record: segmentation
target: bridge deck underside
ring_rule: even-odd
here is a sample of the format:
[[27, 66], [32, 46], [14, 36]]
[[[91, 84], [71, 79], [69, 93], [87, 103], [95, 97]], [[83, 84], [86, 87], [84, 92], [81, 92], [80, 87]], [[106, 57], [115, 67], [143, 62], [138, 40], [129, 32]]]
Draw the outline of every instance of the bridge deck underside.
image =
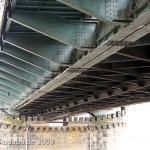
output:
[[[101, 62], [90, 68], [83, 72], [79, 75], [51, 92], [45, 94], [39, 98], [22, 108], [24, 110], [28, 110], [27, 114], [33, 113], [39, 115], [46, 115], [63, 114], [65, 110], [65, 112], [73, 112], [71, 113], [93, 110], [97, 108], [103, 108], [119, 106], [135, 103], [146, 101], [148, 101], [150, 94], [150, 89], [149, 85], [150, 77], [150, 60], [149, 45], [143, 46], [135, 45], [133, 46], [131, 45], [123, 49], [107, 58]], [[148, 34], [136, 43], [140, 43], [147, 38], [149, 39], [149, 34]], [[72, 72], [79, 72], [82, 70], [80, 69], [73, 69]], [[62, 105], [66, 104], [67, 108], [64, 110]], [[83, 101], [83, 103], [80, 103], [81, 98]], [[71, 105], [73, 102], [73, 106]]]
[[[120, 106], [132, 103], [147, 101], [149, 100], [150, 82], [150, 54], [149, 50], [150, 44], [150, 36], [149, 32], [150, 26], [150, 20], [141, 17], [141, 22], [138, 20], [140, 12], [148, 12], [144, 15], [148, 18], [149, 1], [144, 3], [140, 9], [134, 10], [136, 13], [129, 11], [127, 15], [129, 19], [112, 18], [111, 12], [106, 19], [107, 14], [103, 14], [105, 10], [101, 11], [104, 0], [98, 3], [101, 4], [100, 10], [101, 16], [98, 16], [96, 10], [97, 6], [91, 7], [84, 5], [85, 1], [81, 2], [72, 0], [30, 0], [26, 1], [22, 0], [13, 0], [6, 8], [4, 16], [1, 38], [2, 41], [0, 55], [0, 103], [8, 106], [17, 108], [23, 115], [47, 115], [51, 117], [66, 114], [87, 111], [102, 108]], [[121, 38], [114, 41], [108, 41], [120, 32], [124, 31], [124, 35], [119, 35]], [[111, 8], [115, 8], [118, 14], [119, 8], [114, 1], [110, 1]], [[74, 65], [78, 66], [85, 61], [86, 64], [94, 63], [88, 67], [77, 67], [73, 68]], [[65, 83], [63, 80], [63, 73], [68, 72], [68, 78]], [[53, 88], [53, 81], [57, 81], [59, 79], [60, 85]], [[104, 44], [108, 49], [105, 56], [105, 51], [101, 48]], [[104, 53], [104, 57], [99, 60], [96, 57]], [[52, 85], [46, 90], [42, 90], [47, 84]], [[137, 0], [137, 5], [141, 5], [142, 1]], [[137, 20], [138, 25], [134, 24], [134, 19]], [[92, 2], [87, 0], [87, 5]], [[134, 40], [129, 36], [133, 35]], [[114, 50], [119, 47], [122, 47], [118, 50]], [[114, 20], [120, 22], [116, 24]], [[131, 24], [131, 29], [127, 29]], [[116, 41], [119, 43], [110, 43]], [[112, 16], [116, 17], [116, 13]], [[87, 56], [87, 60], [83, 59]], [[27, 103], [23, 103], [25, 99]], [[62, 74], [62, 81], [60, 78]]]

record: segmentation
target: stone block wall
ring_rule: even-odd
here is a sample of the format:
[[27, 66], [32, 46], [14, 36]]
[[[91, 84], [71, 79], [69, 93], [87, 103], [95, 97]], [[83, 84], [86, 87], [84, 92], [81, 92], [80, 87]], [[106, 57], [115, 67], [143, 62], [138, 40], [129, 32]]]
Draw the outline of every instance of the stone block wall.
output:
[[124, 126], [120, 125], [116, 127], [104, 128], [103, 129], [101, 128], [91, 129], [90, 133], [91, 149], [92, 150], [120, 150], [122, 149], [118, 149], [119, 145], [123, 142], [122, 138], [124, 134], [123, 133], [126, 129], [125, 124]]
[[[82, 129], [77, 127], [63, 127], [59, 128], [57, 127], [51, 128], [41, 127], [35, 130], [29, 130], [25, 131], [21, 130], [2, 129], [0, 130], [1, 134], [1, 138], [0, 136], [1, 141], [0, 150], [4, 149], [7, 150], [88, 150], [89, 148], [89, 131], [86, 127]], [[9, 139], [13, 140], [12, 141], [11, 144], [5, 141]], [[5, 143], [3, 142], [4, 140], [5, 142]]]
[[[42, 121], [46, 125], [41, 127], [41, 122], [35, 122], [35, 120], [30, 119], [22, 125], [13, 125], [6, 122], [2, 122], [0, 128], [0, 134], [1, 132], [0, 141], [0, 150], [57, 150], [112, 150], [120, 150], [118, 145], [121, 141], [121, 137], [126, 128], [124, 117], [125, 119], [124, 113], [120, 112], [115, 113], [117, 114], [111, 114], [93, 117], [93, 118], [82, 118], [75, 117], [67, 119], [68, 123], [68, 126], [58, 127], [52, 127], [48, 126], [47, 122]], [[11, 139], [11, 144], [10, 142]]]

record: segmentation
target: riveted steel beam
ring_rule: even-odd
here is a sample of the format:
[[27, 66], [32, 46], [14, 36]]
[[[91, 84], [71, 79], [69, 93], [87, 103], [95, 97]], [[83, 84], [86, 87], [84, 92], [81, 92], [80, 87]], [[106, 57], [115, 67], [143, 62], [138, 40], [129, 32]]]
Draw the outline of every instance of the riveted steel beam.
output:
[[3, 41], [21, 49], [38, 56], [43, 58], [47, 60], [51, 63], [62, 65], [66, 65], [70, 63], [73, 51], [74, 50], [73, 47], [69, 46], [56, 42], [49, 42], [51, 41], [47, 38], [41, 36], [37, 36], [26, 34], [28, 35], [16, 34], [8, 34]]
[[31, 92], [31, 89], [23, 86], [19, 84], [18, 84], [15, 82], [8, 80], [10, 79], [5, 79], [0, 77], [0, 84], [6, 86], [10, 88], [18, 91], [22, 93], [23, 93], [27, 92], [25, 93]]
[[66, 5], [84, 13], [99, 20], [98, 27], [97, 26], [98, 31], [97, 38], [97, 40], [101, 39], [102, 37], [110, 32], [114, 29], [119, 25], [126, 23], [129, 23], [127, 22], [131, 20], [129, 18], [128, 20], [129, 11], [130, 13], [129, 8], [130, 0], [91, 0], [56, 0]]
[[65, 44], [81, 50], [89, 50], [89, 46], [91, 49], [95, 34], [96, 24], [87, 22], [74, 23], [63, 20], [57, 16], [56, 16], [53, 14], [46, 15], [41, 13], [35, 12], [15, 11], [14, 10], [10, 19], [12, 20], [12, 21], [22, 25], [28, 28], [58, 41]]
[[11, 93], [5, 91], [1, 89], [0, 90], [0, 94], [4, 95], [11, 98], [16, 99], [19, 97]]
[[54, 92], [62, 94], [68, 94], [72, 95], [81, 96], [83, 95], [83, 92], [80, 91], [76, 92], [69, 91], [57, 90], [53, 90]]
[[9, 96], [5, 95], [1, 93], [0, 92], [0, 97], [11, 101], [17, 102], [20, 101], [15, 98], [13, 98]]
[[4, 85], [0, 84], [0, 89], [1, 89], [5, 91], [13, 94], [17, 96], [26, 96], [21, 94], [23, 93], [19, 92], [21, 91], [16, 90]]
[[79, 0], [56, 0], [68, 6], [73, 8], [86, 14], [92, 17], [99, 19], [99, 20], [104, 22], [107, 23], [111, 23], [113, 19], [119, 18], [118, 17], [119, 5], [118, 0], [91, 0], [93, 1], [89, 0], [81, 0], [83, 1]]
[[52, 74], [52, 73], [56, 74], [54, 73], [58, 74], [59, 65], [50, 63], [50, 62], [44, 59], [32, 54], [22, 50], [16, 47], [8, 45], [4, 44], [6, 45], [3, 45], [2, 52], [15, 58], [25, 62], [34, 66], [45, 71], [44, 75], [45, 74], [48, 74], [46, 75], [50, 77]]
[[62, 85], [64, 86], [60, 86], [63, 88], [76, 90], [80, 90], [85, 92], [86, 90], [86, 92], [93, 91], [95, 90], [93, 89], [87, 89], [80, 86], [81, 87], [77, 87], [66, 85]]
[[[116, 82], [121, 83], [122, 81], [117, 79], [117, 76], [116, 78], [111, 76], [111, 77], [100, 76], [96, 76], [96, 73], [95, 75], [93, 74], [85, 74], [81, 75], [81, 77], [85, 78], [94, 79], [101, 80], [103, 81], [98, 81], [100, 84], [101, 85], [105, 84], [104, 85], [106, 84], [107, 86], [107, 83], [112, 82]], [[120, 76], [118, 75], [120, 77], [121, 75], [120, 73]], [[98, 69], [97, 70], [98, 72]], [[120, 78], [119, 78], [119, 79], [120, 79]]]
[[111, 41], [118, 41], [122, 42], [127, 41], [133, 42], [139, 39], [148, 33], [149, 31], [147, 28], [148, 25], [149, 27], [150, 17], [149, 19], [150, 12], [149, 10], [145, 12], [144, 11], [143, 15], [138, 18], [132, 23], [130, 24], [119, 32], [119, 33], [115, 35], [111, 35], [114, 36], [106, 42], [102, 44], [97, 48], [93, 51], [84, 57], [76, 63], [71, 67], [64, 72], [46, 85], [40, 90], [36, 92], [31, 96], [20, 103], [15, 107], [18, 109], [19, 109], [30, 103], [43, 95], [45, 95], [41, 92], [39, 91], [49, 92], [53, 90], [63, 84], [67, 82], [80, 74], [83, 71], [79, 72], [69, 72], [69, 69], [74, 68], [80, 68], [84, 70], [84, 68], [89, 68], [93, 66], [106, 58], [117, 52], [123, 48], [124, 48], [124, 45], [112, 45], [108, 42]]
[[0, 105], [5, 104], [9, 106], [13, 105], [12, 104], [12, 101], [8, 100], [9, 99], [5, 99], [1, 97], [0, 98], [0, 102], [1, 104]]
[[[134, 67], [129, 70], [125, 70], [125, 71], [121, 69], [114, 66], [113, 68], [113, 64], [111, 67], [109, 64], [102, 64], [98, 65], [98, 67], [91, 67], [98, 70], [96, 71], [100, 70], [98, 71], [103, 71], [115, 73], [119, 74], [120, 76], [123, 75], [129, 75], [130, 76], [137, 77], [138, 73], [136, 69], [135, 67], [134, 69]], [[123, 77], [118, 77], [121, 79], [122, 78], [123, 80], [127, 79]], [[149, 76], [144, 75], [143, 77], [147, 78]], [[114, 78], [115, 80], [116, 77], [109, 77], [113, 79]]]
[[6, 104], [8, 105], [8, 103], [10, 107], [11, 106], [15, 104], [17, 102], [11, 99], [9, 99], [0, 95], [0, 101], [1, 101]]
[[148, 56], [146, 55], [148, 54], [144, 54], [142, 51], [138, 51], [136, 48], [136, 50], [131, 48], [130, 50], [126, 50], [121, 52], [118, 52], [117, 54], [122, 56], [126, 56], [126, 57], [138, 60], [141, 60], [146, 62], [150, 62], [150, 60]]
[[137, 48], [145, 46], [149, 46], [150, 44], [149, 37], [150, 39], [150, 34], [147, 34], [147, 35], [136, 41], [126, 46], [128, 48], [129, 46], [129, 48], [133, 47], [137, 47]]
[[51, 112], [64, 111], [66, 109], [72, 109], [74, 107], [83, 105], [87, 104], [91, 104], [92, 102], [101, 101], [104, 99], [109, 98], [116, 96], [123, 95], [121, 94], [127, 93], [132, 91], [136, 91], [136, 90], [144, 88], [150, 86], [150, 81], [145, 81], [145, 85], [142, 87], [141, 87], [137, 84], [132, 84], [128, 85], [128, 87], [126, 91], [121, 90], [123, 89], [117, 88], [112, 90], [112, 94], [110, 96], [107, 92], [103, 92], [97, 95], [97, 97], [93, 96], [87, 97], [85, 100], [84, 98], [82, 99], [77, 101], [77, 103], [71, 102], [70, 103], [68, 107], [64, 104], [65, 105], [60, 105], [62, 106], [61, 108], [58, 106], [53, 106], [51, 109], [55, 107], [56, 109]]
[[[105, 104], [103, 100], [97, 103], [95, 106], [93, 105], [95, 107], [91, 107], [90, 110], [93, 111], [100, 109], [113, 108], [113, 107], [117, 108], [115, 107], [126, 106], [130, 106], [128, 105], [138, 103], [149, 102], [150, 100], [149, 94], [148, 96], [142, 97], [138, 97], [140, 98], [135, 97], [131, 100], [130, 98], [122, 100], [118, 99], [115, 100], [115, 103], [113, 99], [108, 103]], [[79, 107], [83, 109], [79, 109], [79, 108], [75, 109], [73, 109], [77, 111], [72, 113], [74, 114], [72, 115], [75, 115], [75, 113], [77, 114], [89, 111], [89, 108], [87, 105], [84, 107], [85, 106]], [[64, 114], [61, 117], [61, 118], [68, 117], [68, 112], [64, 113], [61, 112], [61, 114]], [[37, 111], [34, 111], [34, 109], [32, 109], [32, 105], [31, 107], [27, 107], [32, 110], [36, 113], [38, 115], [39, 115], [39, 111], [38, 113], [35, 112]], [[48, 112], [44, 114], [41, 115], [48, 116], [50, 115], [50, 112]], [[45, 110], [44, 106], [43, 109], [41, 107], [41, 111], [42, 110]], [[91, 106], [91, 104], [88, 105]], [[71, 112], [70, 113], [71, 115]], [[59, 115], [60, 117], [60, 114]], [[56, 117], [55, 118], [56, 120]], [[58, 120], [58, 117], [57, 118]]]
[[14, 82], [19, 84], [25, 87], [32, 89], [33, 88], [37, 88], [37, 85], [36, 84], [32, 84], [32, 83], [25, 80], [21, 78], [19, 78], [19, 77], [12, 74], [4, 71], [0, 71], [0, 77]]
[[[148, 66], [146, 67], [150, 66], [150, 63], [148, 62], [141, 61], [139, 60], [134, 60], [134, 62], [132, 58], [132, 61], [120, 62], [113, 62], [112, 67], [116, 69], [119, 68], [117, 69], [122, 68], [134, 68], [138, 67], [136, 68], [140, 67], [144, 67]], [[109, 64], [112, 62], [107, 63]]]
[[9, 64], [20, 69], [30, 73], [40, 78], [48, 77], [48, 74], [45, 75], [44, 73], [45, 73], [43, 70], [36, 67], [25, 62], [14, 58], [8, 55], [4, 54], [0, 57], [1, 59], [0, 61], [5, 62], [3, 63]]
[[24, 71], [13, 66], [3, 63], [1, 63], [0, 66], [0, 70], [10, 73], [14, 75], [27, 81], [32, 83], [33, 84], [37, 85], [39, 83], [43, 83], [44, 81], [44, 79], [40, 78], [39, 78], [36, 76], [30, 73]]

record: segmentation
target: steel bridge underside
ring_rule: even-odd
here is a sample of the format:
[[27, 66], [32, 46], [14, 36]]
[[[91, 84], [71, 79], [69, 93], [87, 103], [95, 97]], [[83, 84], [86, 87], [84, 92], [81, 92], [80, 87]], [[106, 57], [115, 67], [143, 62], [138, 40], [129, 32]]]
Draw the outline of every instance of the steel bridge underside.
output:
[[148, 101], [150, 100], [150, 34], [150, 1], [138, 0], [134, 1], [130, 0], [91, 0], [30, 0], [26, 1], [22, 0], [13, 0], [4, 4], [1, 33], [0, 68], [0, 100], [1, 106], [13, 108], [17, 110], [23, 115], [31, 116], [36, 115], [43, 115], [53, 117], [63, 116], [73, 114], [79, 112], [91, 111], [95, 109], [101, 109], [109, 107], [114, 107]]

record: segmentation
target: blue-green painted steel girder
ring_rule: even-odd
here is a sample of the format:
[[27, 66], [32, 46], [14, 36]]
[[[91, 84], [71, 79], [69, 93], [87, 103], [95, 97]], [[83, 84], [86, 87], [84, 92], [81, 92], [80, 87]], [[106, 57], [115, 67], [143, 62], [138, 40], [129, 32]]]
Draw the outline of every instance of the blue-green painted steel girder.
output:
[[39, 78], [36, 76], [32, 74], [22, 70], [10, 65], [3, 63], [1, 63], [0, 66], [0, 70], [10, 73], [16, 76], [32, 83], [36, 85], [36, 84], [41, 83], [45, 82], [44, 81], [44, 79], [43, 78]]
[[32, 84], [32, 83], [25, 80], [21, 78], [15, 76], [7, 72], [1, 71], [0, 72], [0, 77], [5, 79], [9, 79], [9, 80], [19, 84], [23, 86], [31, 89], [36, 88], [37, 88], [37, 85], [36, 84]]
[[18, 102], [20, 101], [16, 99], [9, 96], [3, 95], [5, 94], [0, 93], [0, 97], [4, 99], [10, 100], [11, 101]]
[[5, 108], [6, 107], [8, 106], [10, 109], [10, 106], [13, 104], [9, 102], [8, 102], [2, 98], [0, 98], [0, 103], [1, 107]]
[[13, 99], [18, 99], [18, 96], [15, 95], [11, 93], [5, 91], [1, 89], [0, 90], [0, 94], [5, 95], [7, 97], [9, 97]]
[[130, 1], [131, 3], [134, 1], [128, 0], [56, 0], [68, 6], [86, 14], [93, 17], [98, 19], [103, 22], [107, 23], [112, 24], [112, 21], [115, 20], [120, 19], [124, 19], [128, 17], [129, 11], [129, 5]]
[[19, 91], [13, 89], [7, 86], [0, 84], [0, 89], [2, 89], [7, 92], [11, 93], [17, 96], [24, 96], [26, 95], [21, 95], [23, 94]]
[[119, 8], [119, 4], [118, 0], [57, 0], [57, 1], [77, 10], [90, 16], [88, 18], [92, 17], [98, 19], [99, 21], [99, 26], [97, 32], [97, 37], [96, 41], [101, 38], [108, 33], [114, 29], [118, 24], [117, 22], [117, 24], [113, 22], [114, 19], [118, 19]]
[[126, 20], [128, 25], [128, 21], [131, 21], [131, 17], [130, 19], [129, 16], [131, 9], [130, 10], [131, 4], [134, 2], [131, 0], [57, 0], [57, 1], [77, 10], [99, 20], [99, 26], [97, 32], [97, 41], [102, 38], [109, 33], [114, 29], [119, 26], [125, 26], [126, 22], [125, 24]]
[[7, 64], [13, 65], [15, 67], [19, 68], [28, 72], [37, 76], [38, 77], [42, 78], [50, 76], [48, 74], [44, 74], [45, 72], [43, 70], [29, 64], [20, 60], [14, 58], [8, 55], [4, 54], [1, 56], [1, 60], [0, 61], [1, 61]]
[[11, 0], [11, 9], [12, 11], [15, 7], [16, 6], [17, 0]]
[[19, 84], [18, 84], [15, 82], [8, 79], [5, 79], [0, 77], [0, 84], [4, 85], [13, 89], [19, 91], [23, 93], [26, 92], [26, 93], [31, 92], [31, 89], [23, 86]]
[[0, 108], [6, 108], [6, 106], [10, 106], [7, 108], [11, 108], [12, 106], [16, 106], [15, 105], [18, 101], [6, 98], [5, 98], [0, 95]]
[[[7, 18], [5, 18], [4, 32], [5, 32], [2, 36], [2, 41], [0, 59], [0, 95], [2, 95], [4, 100], [9, 99], [7, 100], [14, 99], [21, 100], [33, 93], [37, 89], [44, 85], [46, 80], [53, 78], [53, 74], [59, 74], [61, 66], [70, 66], [72, 59], [72, 54], [75, 55], [76, 49], [81, 50], [91, 50], [95, 38], [96, 22], [87, 22], [81, 21], [77, 22], [73, 22], [65, 20], [55, 15], [49, 10], [47, 14], [43, 11], [39, 11], [38, 13], [34, 11], [22, 11], [17, 8], [22, 6], [20, 6], [20, 1], [12, 0], [10, 4], [10, 8], [5, 13], [7, 14]], [[81, 19], [85, 15], [70, 8], [68, 9], [74, 11], [78, 13], [82, 14]], [[23, 2], [23, 7], [29, 8], [26, 7], [26, 2]], [[55, 3], [62, 4], [55, 1]], [[65, 8], [69, 8], [68, 7], [64, 5]], [[55, 43], [53, 39], [56, 39]]]
[[51, 62], [51, 63], [58, 64], [62, 65], [62, 63], [65, 64], [63, 63], [67, 64], [70, 63], [72, 54], [74, 49], [70, 46], [65, 45], [57, 42], [52, 42], [47, 38], [40, 36], [31, 35], [27, 34], [28, 35], [16, 34], [9, 34], [5, 37], [4, 41], [21, 49], [38, 56], [43, 58]]
[[7, 44], [3, 45], [2, 52], [15, 58], [23, 61], [39, 68], [45, 71], [46, 71], [45, 74], [49, 73], [48, 74], [49, 77], [50, 75], [51, 77], [52, 73], [56, 73], [58, 74], [59, 65], [55, 64], [55, 65], [44, 59], [32, 54], [22, 50], [16, 47], [7, 45], [5, 45]]
[[[110, 23], [110, 20], [109, 22], [106, 16], [106, 0], [56, 0], [66, 5], [82, 12], [88, 15], [96, 18], [100, 20], [101, 21], [108, 23]], [[115, 1], [116, 3], [116, 0]]]
[[2, 107], [2, 104], [7, 104], [5, 105], [11, 106], [13, 103], [14, 102], [8, 99], [4, 99], [3, 97], [0, 97], [0, 104]]
[[[35, 12], [17, 11], [13, 11], [10, 19], [15, 22], [24, 26], [28, 28], [58, 41], [65, 44], [81, 50], [89, 50], [89, 48], [90, 47], [91, 47], [95, 38], [95, 34], [96, 24], [94, 23], [81, 22], [77, 23], [73, 22], [70, 22], [63, 20], [57, 16], [56, 16], [53, 14], [46, 15], [39, 12]], [[88, 47], [88, 48], [84, 48], [87, 47]]]

